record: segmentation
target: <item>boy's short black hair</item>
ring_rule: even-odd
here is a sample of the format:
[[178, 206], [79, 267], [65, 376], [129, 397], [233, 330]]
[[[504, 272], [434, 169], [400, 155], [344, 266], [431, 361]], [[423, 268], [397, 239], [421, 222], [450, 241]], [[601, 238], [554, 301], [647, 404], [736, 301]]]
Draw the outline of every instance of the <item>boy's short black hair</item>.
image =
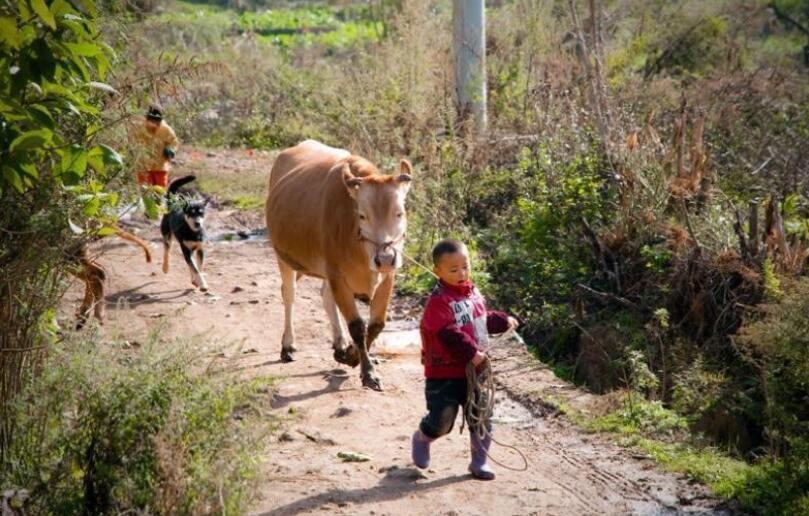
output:
[[156, 104], [152, 104], [148, 107], [146, 116], [148, 120], [159, 122], [163, 120], [163, 114], [161, 106]]
[[435, 245], [432, 250], [432, 258], [434, 266], [438, 264], [442, 256], [459, 252], [466, 250], [466, 245], [458, 240], [448, 238], [442, 240]]

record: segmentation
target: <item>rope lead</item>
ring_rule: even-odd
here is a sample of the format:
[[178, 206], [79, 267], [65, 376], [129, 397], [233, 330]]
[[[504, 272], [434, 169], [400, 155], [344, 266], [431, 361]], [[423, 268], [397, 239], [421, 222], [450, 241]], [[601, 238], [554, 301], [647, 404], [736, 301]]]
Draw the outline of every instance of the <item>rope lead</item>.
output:
[[[463, 434], [464, 422], [468, 424], [470, 432], [474, 434], [480, 443], [487, 437], [491, 437], [491, 441], [502, 447], [512, 450], [522, 458], [524, 464], [520, 469], [506, 465], [493, 458], [486, 449], [486, 455], [492, 462], [505, 469], [521, 472], [528, 470], [528, 462], [526, 457], [516, 446], [499, 442], [491, 435], [491, 422], [495, 401], [496, 390], [494, 385], [493, 376], [490, 360], [487, 358], [483, 363], [479, 375], [471, 361], [466, 365], [467, 392], [466, 401], [464, 405], [464, 416], [459, 430]], [[501, 338], [509, 336], [507, 331]]]

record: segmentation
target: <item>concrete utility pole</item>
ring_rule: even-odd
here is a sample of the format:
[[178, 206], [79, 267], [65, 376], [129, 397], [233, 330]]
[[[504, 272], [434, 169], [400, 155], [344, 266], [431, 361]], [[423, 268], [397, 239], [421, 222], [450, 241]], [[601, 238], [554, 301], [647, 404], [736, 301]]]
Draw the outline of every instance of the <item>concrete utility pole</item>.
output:
[[455, 63], [456, 94], [460, 114], [464, 117], [473, 115], [475, 131], [479, 135], [485, 133], [487, 125], [487, 101], [485, 55], [485, 0], [453, 0], [453, 43]]

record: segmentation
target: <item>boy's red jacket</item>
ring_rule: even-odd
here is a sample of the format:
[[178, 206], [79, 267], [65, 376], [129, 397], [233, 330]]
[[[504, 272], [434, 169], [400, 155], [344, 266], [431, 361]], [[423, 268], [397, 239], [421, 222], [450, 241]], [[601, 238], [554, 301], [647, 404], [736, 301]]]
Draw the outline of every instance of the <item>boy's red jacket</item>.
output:
[[508, 329], [508, 316], [501, 312], [487, 312], [484, 299], [478, 290], [470, 283], [460, 286], [452, 286], [440, 281], [427, 300], [420, 326], [422, 345], [422, 361], [425, 371], [425, 377], [429, 379], [462, 379], [466, 377], [465, 367], [478, 350], [485, 351], [488, 344], [488, 334], [502, 333]]

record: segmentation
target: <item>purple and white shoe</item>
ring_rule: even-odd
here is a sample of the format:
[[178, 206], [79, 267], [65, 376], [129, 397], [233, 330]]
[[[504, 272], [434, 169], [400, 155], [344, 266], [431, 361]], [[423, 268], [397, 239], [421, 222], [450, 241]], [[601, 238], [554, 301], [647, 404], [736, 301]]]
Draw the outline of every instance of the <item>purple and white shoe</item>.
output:
[[425, 469], [429, 466], [430, 458], [430, 443], [435, 440], [427, 436], [419, 429], [413, 434], [411, 442], [411, 456], [414, 463], [419, 469]]

